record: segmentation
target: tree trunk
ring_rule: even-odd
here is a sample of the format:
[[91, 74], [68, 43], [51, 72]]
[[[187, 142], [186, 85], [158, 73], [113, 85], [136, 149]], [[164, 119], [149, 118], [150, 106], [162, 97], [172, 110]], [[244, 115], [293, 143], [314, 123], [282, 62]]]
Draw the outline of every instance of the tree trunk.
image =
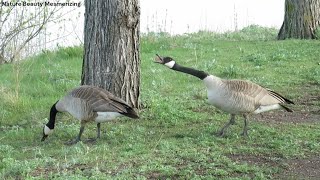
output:
[[140, 39], [139, 35], [140, 11], [139, 0], [107, 0], [103, 1], [93, 0], [85, 0], [85, 17], [84, 40], [84, 54], [82, 72], [82, 80], [81, 84], [93, 85], [101, 87], [109, 91], [118, 97], [120, 97], [134, 107], [138, 108], [139, 104], [140, 80], [140, 64], [139, 47]]
[[280, 30], [278, 34], [278, 40], [283, 40], [288, 38], [305, 39], [315, 39], [319, 38], [316, 33], [317, 28], [319, 28], [320, 22], [320, 0], [285, 0], [285, 14], [284, 21]]

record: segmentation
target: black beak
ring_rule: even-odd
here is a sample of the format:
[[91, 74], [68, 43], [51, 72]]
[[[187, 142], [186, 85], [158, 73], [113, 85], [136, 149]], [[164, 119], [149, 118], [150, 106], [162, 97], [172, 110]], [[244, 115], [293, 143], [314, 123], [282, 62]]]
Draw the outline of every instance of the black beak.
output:
[[155, 57], [155, 61], [153, 62], [163, 64], [163, 60], [162, 57], [157, 54], [155, 55], [158, 57]]
[[45, 134], [43, 129], [43, 136], [41, 140], [42, 141], [43, 141], [49, 136]]

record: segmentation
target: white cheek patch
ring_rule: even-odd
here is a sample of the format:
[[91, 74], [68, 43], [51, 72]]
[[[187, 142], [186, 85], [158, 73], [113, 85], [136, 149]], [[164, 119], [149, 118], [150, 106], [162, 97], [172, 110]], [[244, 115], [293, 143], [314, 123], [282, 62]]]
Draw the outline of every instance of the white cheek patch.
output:
[[175, 66], [175, 61], [170, 61], [170, 62], [163, 64], [166, 66], [170, 68], [173, 68], [174, 64]]
[[209, 84], [214, 83], [213, 80], [213, 79], [212, 75], [208, 75], [210, 76], [205, 77], [203, 80], [205, 84]]
[[52, 128], [52, 130], [45, 125], [44, 129], [44, 133], [45, 135], [49, 135], [52, 134], [53, 130]]

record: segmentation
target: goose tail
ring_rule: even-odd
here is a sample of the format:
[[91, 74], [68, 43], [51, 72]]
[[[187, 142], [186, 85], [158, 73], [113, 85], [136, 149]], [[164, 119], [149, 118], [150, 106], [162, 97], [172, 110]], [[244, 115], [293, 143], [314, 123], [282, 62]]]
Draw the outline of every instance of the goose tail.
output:
[[138, 119], [139, 117], [139, 116], [135, 109], [130, 107], [126, 107], [126, 112], [120, 113], [123, 115], [131, 118]]
[[281, 104], [279, 105], [288, 112], [292, 112], [294, 111], [289, 108]]

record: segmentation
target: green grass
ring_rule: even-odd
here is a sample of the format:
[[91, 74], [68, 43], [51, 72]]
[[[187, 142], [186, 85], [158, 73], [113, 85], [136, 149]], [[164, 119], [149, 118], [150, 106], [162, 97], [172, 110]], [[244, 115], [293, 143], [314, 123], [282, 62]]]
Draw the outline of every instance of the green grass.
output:
[[[275, 90], [298, 103], [291, 108], [298, 112], [318, 108], [320, 104], [315, 100], [314, 104], [304, 105], [298, 104], [304, 99], [310, 96], [319, 96], [320, 74], [320, 60], [319, 41], [299, 40], [275, 41], [276, 31], [260, 28], [255, 26], [236, 33], [217, 34], [206, 32], [171, 37], [166, 34], [155, 34], [143, 35], [141, 41], [141, 100], [144, 108], [140, 110], [141, 119], [137, 120], [123, 119], [102, 124], [102, 138], [95, 144], [78, 143], [72, 146], [64, 146], [65, 142], [76, 136], [80, 126], [78, 121], [66, 114], [58, 115], [55, 131], [45, 142], [40, 142], [43, 126], [47, 121], [49, 110], [53, 103], [70, 89], [80, 84], [82, 60], [82, 47], [61, 48], [54, 52], [47, 51], [20, 63], [0, 65], [0, 179], [45, 179], [49, 178], [62, 179], [189, 179], [268, 179], [281, 172], [286, 166], [286, 159], [301, 158], [317, 154], [320, 150], [320, 123], [295, 123], [285, 122], [279, 123], [254, 120], [256, 116], [252, 117], [249, 123], [249, 137], [245, 139], [239, 135], [242, 129], [242, 119], [234, 126], [230, 128], [226, 138], [217, 138], [214, 134], [226, 122], [229, 116], [209, 105], [206, 100], [206, 90], [202, 82], [191, 76], [172, 71], [152, 61], [156, 53], [174, 58], [180, 64], [204, 70], [221, 77], [246, 79]], [[271, 162], [260, 165], [235, 160], [232, 156], [268, 158]], [[95, 136], [95, 124], [89, 124], [84, 131], [83, 139]]]

